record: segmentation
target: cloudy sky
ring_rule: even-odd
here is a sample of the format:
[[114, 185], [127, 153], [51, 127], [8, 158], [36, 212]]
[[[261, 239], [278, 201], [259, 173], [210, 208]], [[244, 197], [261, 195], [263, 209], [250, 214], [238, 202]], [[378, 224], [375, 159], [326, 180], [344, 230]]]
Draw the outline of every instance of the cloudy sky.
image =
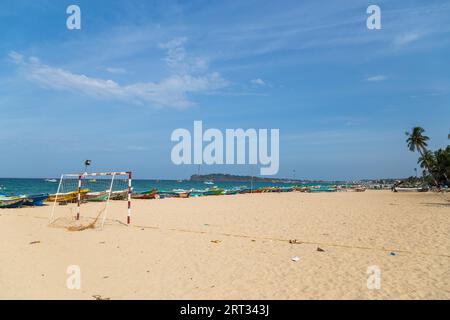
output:
[[[99, 0], [93, 1], [3, 0], [0, 14], [0, 177], [49, 177], [80, 170], [83, 159], [92, 158], [94, 171], [132, 169], [139, 178], [186, 178], [197, 171], [194, 166], [174, 166], [170, 158], [172, 130], [179, 128], [192, 130], [193, 120], [202, 120], [205, 128], [256, 128], [280, 128], [280, 177], [291, 177], [294, 169], [297, 177], [313, 179], [349, 179], [408, 176], [414, 174], [417, 156], [406, 149], [404, 132], [414, 126], [423, 125], [431, 139], [430, 148], [445, 147], [450, 126], [450, 2], [446, 1], [255, 1], [129, 1]], [[221, 172], [240, 174], [255, 174], [259, 172], [254, 166], [229, 166], [201, 167], [202, 173]], [[372, 3], [381, 7], [382, 30], [367, 30], [367, 8]], [[81, 7], [81, 30], [68, 30], [66, 9], [72, 3]]]

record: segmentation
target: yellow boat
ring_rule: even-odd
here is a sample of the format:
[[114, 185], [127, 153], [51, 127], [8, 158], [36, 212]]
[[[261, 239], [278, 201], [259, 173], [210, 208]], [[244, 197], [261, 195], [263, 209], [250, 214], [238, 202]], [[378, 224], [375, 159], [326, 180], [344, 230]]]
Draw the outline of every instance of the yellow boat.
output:
[[[57, 194], [59, 195], [53, 194], [49, 195], [49, 196], [46, 201], [49, 202], [54, 202], [56, 198], [57, 203], [64, 202], [75, 202], [77, 199], [78, 192], [76, 191], [72, 191], [72, 192]], [[88, 189], [80, 189], [81, 199], [83, 199], [86, 194], [91, 190]]]

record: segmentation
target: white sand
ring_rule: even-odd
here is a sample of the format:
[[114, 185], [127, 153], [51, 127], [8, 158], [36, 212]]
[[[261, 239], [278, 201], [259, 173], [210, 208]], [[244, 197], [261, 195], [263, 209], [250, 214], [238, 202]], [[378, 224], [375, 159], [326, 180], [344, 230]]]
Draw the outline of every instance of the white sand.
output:
[[[130, 228], [117, 223], [108, 223], [103, 230], [89, 230], [74, 232], [46, 226], [51, 207], [11, 209], [0, 210], [0, 299], [93, 299], [94, 295], [114, 299], [425, 299], [450, 299], [450, 196], [431, 193], [402, 194], [385, 191], [369, 191], [362, 193], [349, 193], [309, 194], [301, 193], [259, 194], [181, 199], [133, 200], [133, 223]], [[68, 265], [78, 265], [81, 269], [81, 290], [71, 290], [66, 287]], [[367, 267], [377, 265], [381, 271], [381, 290], [367, 289]], [[126, 220], [126, 202], [118, 201], [111, 204], [108, 217]], [[89, 204], [82, 207], [84, 215], [96, 205]], [[296, 239], [302, 244], [289, 244], [288, 239]], [[70, 207], [61, 207], [56, 213], [62, 213]], [[294, 256], [301, 258], [298, 262], [291, 261]], [[390, 251], [395, 251], [397, 256], [391, 256]], [[324, 252], [316, 251], [319, 246]]]

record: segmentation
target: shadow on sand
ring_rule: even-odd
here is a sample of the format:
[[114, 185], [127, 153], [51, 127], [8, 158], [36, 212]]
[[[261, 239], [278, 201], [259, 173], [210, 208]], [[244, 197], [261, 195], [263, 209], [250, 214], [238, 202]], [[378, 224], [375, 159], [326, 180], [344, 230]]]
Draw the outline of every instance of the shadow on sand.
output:
[[450, 207], [450, 202], [446, 202], [448, 203], [420, 203], [423, 205], [431, 207]]

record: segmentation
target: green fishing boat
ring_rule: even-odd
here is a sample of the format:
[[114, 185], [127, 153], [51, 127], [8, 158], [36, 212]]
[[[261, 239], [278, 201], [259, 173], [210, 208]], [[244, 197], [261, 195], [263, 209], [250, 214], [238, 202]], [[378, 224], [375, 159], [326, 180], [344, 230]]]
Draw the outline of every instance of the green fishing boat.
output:
[[109, 192], [110, 191], [104, 191], [100, 192], [91, 192], [87, 193], [83, 200], [91, 202], [101, 202], [106, 201], [108, 200]]
[[223, 194], [225, 190], [220, 188], [212, 188], [214, 189], [210, 189], [204, 192], [203, 195], [207, 196], [214, 195], [221, 195]]

